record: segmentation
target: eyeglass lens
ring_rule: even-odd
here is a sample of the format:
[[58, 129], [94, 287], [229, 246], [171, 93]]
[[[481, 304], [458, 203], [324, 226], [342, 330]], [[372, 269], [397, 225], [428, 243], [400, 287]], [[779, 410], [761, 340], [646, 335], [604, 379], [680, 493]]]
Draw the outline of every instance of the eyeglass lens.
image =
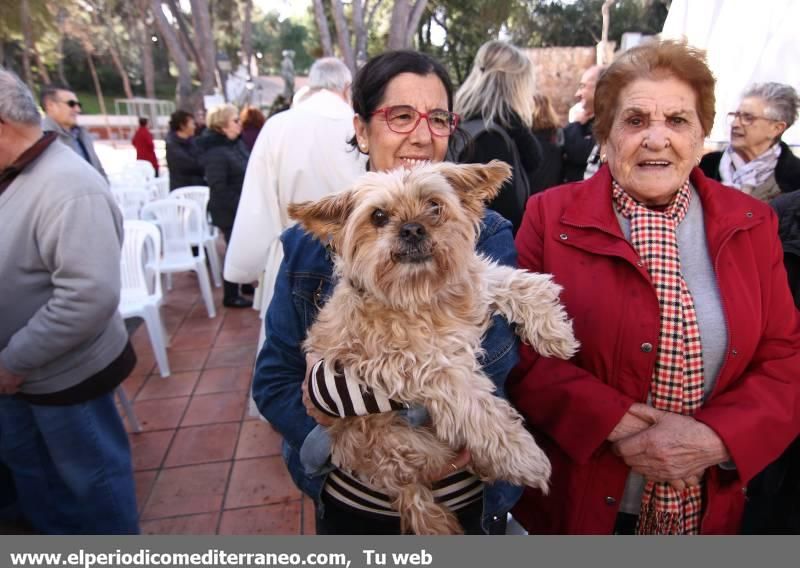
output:
[[81, 103], [77, 100], [72, 100], [65, 101], [65, 102], [70, 108], [81, 107]]
[[[412, 107], [408, 106], [395, 106], [387, 109], [386, 114], [386, 118], [389, 125], [392, 129], [399, 133], [407, 133], [412, 131], [416, 126], [420, 119], [420, 113]], [[427, 114], [427, 118], [429, 126], [432, 132], [438, 135], [449, 135], [455, 127], [455, 119], [453, 113], [442, 110], [434, 110]]]

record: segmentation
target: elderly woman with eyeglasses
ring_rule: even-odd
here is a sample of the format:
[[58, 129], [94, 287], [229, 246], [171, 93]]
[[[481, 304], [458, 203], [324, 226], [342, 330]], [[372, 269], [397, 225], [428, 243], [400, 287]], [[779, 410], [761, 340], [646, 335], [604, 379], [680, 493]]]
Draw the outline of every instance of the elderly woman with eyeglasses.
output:
[[658, 534], [737, 533], [741, 523], [747, 482], [784, 450], [800, 431], [800, 321], [787, 286], [775, 215], [767, 205], [706, 177], [697, 166], [714, 117], [714, 79], [701, 52], [680, 42], [666, 41], [639, 46], [624, 53], [602, 74], [596, 87], [594, 128], [605, 164], [588, 180], [550, 189], [531, 198], [516, 240], [520, 268], [551, 274], [563, 288], [561, 299], [571, 317], [581, 351], [570, 361], [542, 357], [524, 345], [520, 351], [521, 362], [508, 381], [510, 395], [529, 423], [553, 465], [549, 496], [529, 488], [513, 513], [531, 533]]
[[763, 201], [768, 201], [780, 194], [800, 189], [800, 160], [781, 139], [782, 134], [796, 121], [800, 102], [797, 92], [789, 85], [773, 82], [753, 85], [744, 94], [737, 111], [727, 114], [731, 125], [730, 143], [724, 151], [710, 153], [703, 157], [700, 166], [706, 175], [729, 186], [735, 187]]

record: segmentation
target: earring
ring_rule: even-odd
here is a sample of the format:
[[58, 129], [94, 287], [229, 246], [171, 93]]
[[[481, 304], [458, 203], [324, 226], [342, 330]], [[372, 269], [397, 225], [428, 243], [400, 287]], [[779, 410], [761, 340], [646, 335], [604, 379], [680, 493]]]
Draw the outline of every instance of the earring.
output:
[[600, 157], [600, 161], [602, 165], [603, 164], [607, 162], [607, 154], [603, 153]]
[[363, 143], [360, 143], [359, 146], [362, 151], [366, 152], [367, 150], [367, 144]]

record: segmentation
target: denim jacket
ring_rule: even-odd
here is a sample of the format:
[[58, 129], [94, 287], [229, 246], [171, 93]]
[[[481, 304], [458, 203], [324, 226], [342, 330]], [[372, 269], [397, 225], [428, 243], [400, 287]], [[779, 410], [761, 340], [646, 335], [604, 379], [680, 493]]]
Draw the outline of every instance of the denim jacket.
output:
[[[326, 475], [332, 468], [328, 460], [329, 442], [326, 431], [307, 415], [302, 400], [300, 388], [305, 376], [306, 362], [301, 345], [322, 306], [332, 293], [335, 284], [332, 261], [326, 248], [296, 225], [284, 231], [281, 238], [284, 250], [284, 257], [276, 281], [273, 298], [266, 314], [266, 340], [257, 360], [253, 385], [253, 397], [261, 413], [284, 436], [283, 455], [293, 480], [300, 489], [319, 502]], [[505, 397], [504, 384], [508, 373], [518, 361], [518, 346], [516, 336], [507, 321], [496, 315], [482, 343], [484, 351], [483, 369], [496, 385], [498, 395]], [[503, 264], [516, 266], [516, 255], [510, 222], [488, 209], [482, 223], [476, 250]], [[485, 529], [506, 514], [520, 497], [523, 489], [501, 482], [484, 487], [482, 524]], [[320, 448], [324, 457], [319, 461]]]

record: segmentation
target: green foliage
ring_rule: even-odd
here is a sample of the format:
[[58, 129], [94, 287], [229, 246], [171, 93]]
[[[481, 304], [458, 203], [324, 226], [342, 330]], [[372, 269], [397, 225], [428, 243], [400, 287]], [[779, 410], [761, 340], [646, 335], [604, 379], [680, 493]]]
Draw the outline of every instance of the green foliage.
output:
[[[578, 0], [569, 4], [552, 0], [522, 0], [517, 2], [511, 20], [512, 41], [521, 46], [530, 47], [573, 46], [592, 46], [600, 41], [602, 30], [601, 8], [604, 0]], [[615, 41], [619, 47], [623, 32], [638, 32], [646, 34], [656, 34], [661, 31], [668, 9], [668, 0], [618, 0], [610, 9], [609, 41]]]
[[[467, 2], [460, 0], [430, 0], [417, 35], [418, 49], [432, 54], [449, 67], [453, 80], [458, 84], [462, 83], [470, 71], [475, 55], [482, 44], [491, 39], [497, 38], [499, 33], [509, 19], [518, 0], [471, 0]], [[446, 33], [443, 45], [439, 46], [432, 44], [437, 26]]]

